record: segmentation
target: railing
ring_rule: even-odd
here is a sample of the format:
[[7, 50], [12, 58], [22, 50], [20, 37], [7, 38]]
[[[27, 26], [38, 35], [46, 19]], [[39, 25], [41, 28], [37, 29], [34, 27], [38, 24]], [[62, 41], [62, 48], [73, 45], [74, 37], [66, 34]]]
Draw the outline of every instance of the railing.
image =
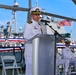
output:
[[[14, 47], [0, 47], [0, 56], [3, 55], [15, 55], [17, 62], [17, 63], [21, 63], [24, 59], [23, 58], [24, 53], [23, 55], [24, 49], [25, 48], [20, 46], [16, 46]], [[0, 66], [2, 64], [0, 59]]]

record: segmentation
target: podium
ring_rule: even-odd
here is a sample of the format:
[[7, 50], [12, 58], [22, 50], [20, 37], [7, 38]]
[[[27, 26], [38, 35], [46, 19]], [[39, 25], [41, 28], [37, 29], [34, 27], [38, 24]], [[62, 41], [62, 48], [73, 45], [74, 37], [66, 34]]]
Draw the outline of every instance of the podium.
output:
[[44, 34], [43, 35], [39, 35], [35, 36], [32, 42], [33, 46], [32, 44], [32, 75], [54, 75], [54, 57], [55, 43], [55, 36], [53, 35], [49, 35], [45, 34], [47, 35]]

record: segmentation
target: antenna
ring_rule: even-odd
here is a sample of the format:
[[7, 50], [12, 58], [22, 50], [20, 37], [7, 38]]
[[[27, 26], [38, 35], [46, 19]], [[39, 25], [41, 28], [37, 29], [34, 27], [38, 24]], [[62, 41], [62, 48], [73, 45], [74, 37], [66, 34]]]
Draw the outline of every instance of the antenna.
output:
[[15, 4], [16, 0], [14, 0], [14, 2]]
[[[31, 19], [30, 11], [29, 11], [28, 12], [28, 18], [27, 16], [28, 20], [26, 21], [30, 21]], [[28, 7], [29, 9], [30, 10], [32, 5], [31, 3], [31, 0], [29, 0], [28, 5], [30, 6]]]
[[36, 6], [38, 6], [38, 0], [36, 0]]

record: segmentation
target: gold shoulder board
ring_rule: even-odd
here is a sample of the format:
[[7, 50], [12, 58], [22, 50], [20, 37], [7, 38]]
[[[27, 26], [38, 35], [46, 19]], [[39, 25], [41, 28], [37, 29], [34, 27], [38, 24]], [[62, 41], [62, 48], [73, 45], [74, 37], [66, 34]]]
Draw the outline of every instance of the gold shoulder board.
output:
[[28, 21], [29, 24], [33, 23], [31, 22], [33, 21]]

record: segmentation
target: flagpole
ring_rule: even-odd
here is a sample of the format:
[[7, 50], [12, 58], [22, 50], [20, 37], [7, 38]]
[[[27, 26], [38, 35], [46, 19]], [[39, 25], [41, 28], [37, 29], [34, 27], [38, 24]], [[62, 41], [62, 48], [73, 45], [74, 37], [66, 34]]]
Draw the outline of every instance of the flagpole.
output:
[[70, 36], [72, 42], [72, 32], [73, 24], [73, 20], [72, 23], [70, 32], [71, 38]]

